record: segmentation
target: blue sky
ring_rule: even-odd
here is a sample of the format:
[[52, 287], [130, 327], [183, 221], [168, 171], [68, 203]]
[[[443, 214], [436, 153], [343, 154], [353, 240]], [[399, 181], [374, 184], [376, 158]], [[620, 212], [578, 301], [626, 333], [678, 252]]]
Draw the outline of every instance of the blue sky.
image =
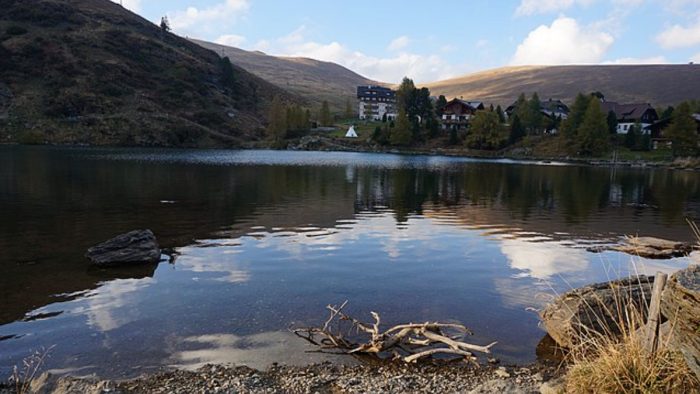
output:
[[510, 0], [500, 1], [470, 0], [437, 3], [390, 0], [320, 1], [288, 2], [265, 0], [121, 0], [126, 7], [155, 22], [167, 14], [175, 32], [181, 35], [213, 41], [250, 50], [260, 50], [273, 55], [302, 56], [339, 63], [368, 77], [386, 82], [398, 82], [405, 74], [420, 82], [429, 82], [487, 69], [511, 65], [540, 64], [667, 63], [700, 62], [700, 0]]

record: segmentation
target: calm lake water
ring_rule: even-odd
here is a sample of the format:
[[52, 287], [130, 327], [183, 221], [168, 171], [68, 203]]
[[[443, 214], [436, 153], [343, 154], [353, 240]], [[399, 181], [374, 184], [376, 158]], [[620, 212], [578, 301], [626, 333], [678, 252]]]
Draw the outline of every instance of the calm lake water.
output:
[[[673, 271], [689, 264], [689, 259], [647, 262], [614, 252], [589, 253], [587, 247], [612, 243], [627, 233], [691, 241], [692, 235], [684, 219], [700, 214], [700, 175], [693, 172], [601, 168], [437, 157], [315, 152], [91, 149], [0, 146], [0, 379], [33, 350], [53, 346], [47, 368], [78, 375], [96, 373], [106, 377], [128, 377], [166, 366], [189, 368], [209, 362], [235, 363], [264, 368], [273, 362], [301, 364], [323, 360], [321, 355], [307, 353], [308, 345], [288, 333], [288, 326], [322, 325], [326, 317], [325, 304], [349, 301], [348, 311], [369, 320], [369, 311], [380, 312], [386, 324], [434, 320], [462, 322], [477, 333], [470, 341], [484, 344], [499, 340], [495, 352], [505, 362], [525, 363], [536, 359], [536, 346], [544, 335], [531, 308], [539, 308], [557, 292], [636, 271]], [[89, 246], [137, 228], [152, 228], [164, 248], [173, 248], [179, 255], [174, 262], [136, 268], [96, 269], [82, 256]]]

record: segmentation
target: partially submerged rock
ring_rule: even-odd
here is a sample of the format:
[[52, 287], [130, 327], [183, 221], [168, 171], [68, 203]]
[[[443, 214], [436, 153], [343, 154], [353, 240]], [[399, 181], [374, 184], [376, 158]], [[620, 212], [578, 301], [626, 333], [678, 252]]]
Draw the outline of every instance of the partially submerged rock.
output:
[[620, 312], [627, 311], [626, 306], [634, 304], [639, 311], [645, 313], [647, 308], [644, 304], [649, 304], [654, 277], [639, 276], [616, 281], [597, 284], [573, 290], [564, 294], [546, 307], [540, 314], [544, 327], [550, 336], [563, 348], [571, 348], [577, 345], [581, 337], [590, 331], [617, 334], [621, 332], [621, 322], [625, 321], [624, 316], [619, 316]]
[[92, 247], [86, 252], [86, 257], [91, 260], [93, 264], [100, 266], [111, 266], [127, 264], [150, 264], [159, 263], [161, 256], [161, 252], [155, 236], [151, 230], [136, 230], [116, 237], [98, 245]]
[[691, 244], [651, 237], [631, 237], [625, 239], [625, 243], [611, 248], [614, 250], [629, 254], [651, 259], [668, 259], [676, 257], [682, 257], [687, 255], [693, 251], [693, 247]]
[[667, 283], [661, 298], [661, 312], [669, 321], [673, 336], [674, 344], [683, 355], [694, 373], [700, 378], [700, 266], [695, 265], [674, 274]]

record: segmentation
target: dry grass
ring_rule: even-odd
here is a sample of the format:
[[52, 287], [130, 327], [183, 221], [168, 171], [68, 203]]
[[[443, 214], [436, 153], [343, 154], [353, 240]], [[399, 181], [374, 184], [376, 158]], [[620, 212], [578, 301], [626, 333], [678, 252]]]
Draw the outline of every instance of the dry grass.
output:
[[39, 351], [35, 351], [29, 356], [23, 359], [21, 368], [16, 366], [13, 368], [13, 372], [9, 380], [12, 385], [14, 385], [15, 393], [20, 394], [28, 393], [32, 391], [32, 382], [38, 377], [45, 362], [54, 346], [52, 346], [47, 349], [45, 348]]
[[631, 333], [618, 339], [608, 337], [590, 338], [585, 352], [574, 352], [571, 356], [573, 363], [566, 377], [566, 391], [572, 393], [700, 393], [700, 382], [689, 368], [681, 354], [670, 350], [667, 341], [662, 343], [656, 353], [649, 352], [643, 344], [643, 338], [639, 334]]
[[[683, 356], [672, 348], [674, 320], [667, 321], [668, 329], [660, 329], [657, 345], [652, 347], [649, 343], [645, 326], [649, 309], [646, 299], [630, 302], [629, 295], [618, 291], [614, 292], [615, 305], [603, 305], [603, 313], [614, 318], [613, 328], [604, 316], [595, 316], [603, 330], [594, 330], [582, 325], [576, 347], [567, 354], [569, 369], [566, 378], [565, 391], [570, 393], [700, 393], [700, 381], [687, 364]], [[700, 231], [695, 234], [700, 238]], [[593, 312], [592, 306], [586, 305]]]

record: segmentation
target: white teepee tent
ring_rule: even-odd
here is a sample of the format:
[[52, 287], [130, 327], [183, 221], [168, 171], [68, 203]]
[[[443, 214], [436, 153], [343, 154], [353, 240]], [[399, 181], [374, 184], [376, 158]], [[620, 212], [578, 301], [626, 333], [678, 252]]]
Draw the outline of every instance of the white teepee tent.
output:
[[358, 136], [356, 132], [355, 131], [354, 126], [351, 126], [347, 132], [345, 136], [347, 138], [358, 138]]

